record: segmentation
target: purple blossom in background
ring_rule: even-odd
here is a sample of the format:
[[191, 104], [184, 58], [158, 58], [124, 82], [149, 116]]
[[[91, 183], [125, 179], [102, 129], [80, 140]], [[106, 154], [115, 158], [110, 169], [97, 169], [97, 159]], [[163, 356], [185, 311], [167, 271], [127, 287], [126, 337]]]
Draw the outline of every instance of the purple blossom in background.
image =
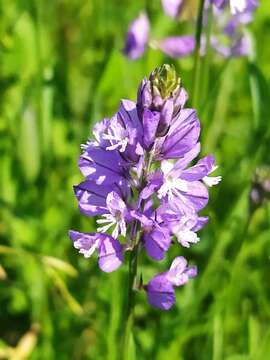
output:
[[[78, 165], [85, 179], [73, 188], [80, 211], [87, 216], [98, 216], [96, 233], [82, 233], [71, 230], [69, 235], [76, 249], [87, 258], [97, 251], [99, 268], [107, 273], [115, 270], [124, 262], [124, 253], [144, 250], [149, 258], [159, 261], [165, 258], [173, 242], [180, 248], [193, 246], [200, 240], [197, 234], [208, 222], [208, 218], [198, 214], [208, 203], [208, 188], [219, 183], [222, 177], [209, 175], [217, 169], [213, 156], [209, 155], [194, 163], [200, 152], [200, 123], [195, 110], [185, 107], [188, 95], [173, 67], [165, 65], [153, 71], [148, 79], [144, 77], [138, 89], [137, 102], [122, 100], [116, 114], [110, 119], [104, 119], [93, 128], [94, 139], [83, 145]], [[137, 290], [145, 288], [150, 304], [161, 309], [168, 310], [175, 302], [175, 287], [182, 286], [197, 274], [196, 267], [187, 267], [187, 261], [179, 255], [173, 262], [169, 270], [153, 277], [146, 286], [137, 286]]]
[[[255, 10], [259, 5], [258, 0], [207, 0], [205, 3], [204, 20], [204, 30], [201, 39], [201, 47], [200, 52], [202, 56], [205, 54], [206, 42], [206, 30], [209, 6], [213, 3], [214, 21], [213, 19], [214, 33], [210, 38], [210, 45], [216, 52], [225, 58], [247, 56], [250, 52], [250, 45], [249, 40], [246, 34], [243, 30], [243, 26], [252, 22]], [[193, 34], [167, 37], [163, 39], [150, 41], [149, 38], [149, 21], [146, 15], [140, 15], [130, 26], [127, 37], [124, 52], [131, 59], [136, 59], [143, 56], [147, 42], [154, 48], [158, 49], [171, 58], [180, 58], [193, 54], [195, 47], [195, 38]], [[179, 16], [186, 3], [182, 0], [163, 0], [161, 1], [164, 12], [168, 15], [175, 18]]]
[[232, 42], [230, 46], [223, 45], [220, 41], [214, 37], [212, 37], [211, 42], [212, 45], [215, 50], [221, 55], [226, 58], [233, 57], [237, 57], [246, 56], [250, 53], [250, 49], [251, 47], [249, 39], [247, 36], [244, 35], [232, 41]]
[[223, 38], [227, 40], [225, 43], [221, 41], [219, 36], [216, 35], [211, 37], [211, 43], [213, 48], [220, 54], [225, 57], [236, 57], [249, 55], [250, 49], [250, 45], [249, 40], [246, 34], [243, 30], [243, 26], [248, 24], [253, 21], [254, 12], [259, 4], [256, 0], [220, 1], [211, 0], [214, 5], [214, 15], [218, 29], [218, 33], [223, 34]]
[[159, 48], [161, 50], [167, 55], [173, 58], [178, 58], [186, 56], [192, 54], [195, 48], [195, 41], [194, 36], [187, 35], [185, 36], [174, 36], [166, 38], [158, 42], [157, 45]]
[[258, 5], [258, 1], [256, 0], [211, 0], [212, 3], [219, 8], [223, 8], [227, 5], [229, 5], [231, 13], [234, 15], [238, 14], [242, 14], [248, 12], [254, 11]]
[[124, 49], [124, 53], [131, 59], [136, 59], [142, 56], [145, 50], [145, 48], [148, 42], [149, 32], [150, 28], [149, 21], [147, 15], [141, 13], [139, 17], [132, 22], [129, 28]]
[[180, 14], [184, 0], [161, 0], [161, 3], [164, 11], [168, 16], [172, 17], [176, 17]]

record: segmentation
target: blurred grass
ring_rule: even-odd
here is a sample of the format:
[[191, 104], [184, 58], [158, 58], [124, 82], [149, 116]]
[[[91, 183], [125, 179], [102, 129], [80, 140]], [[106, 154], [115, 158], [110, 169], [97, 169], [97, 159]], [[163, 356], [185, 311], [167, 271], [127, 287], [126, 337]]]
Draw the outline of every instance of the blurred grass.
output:
[[[120, 98], [135, 98], [138, 82], [155, 67], [168, 60], [159, 52], [152, 49], [140, 60], [132, 63], [122, 56], [121, 50], [129, 21], [136, 17], [146, 3], [152, 22], [152, 37], [161, 37], [167, 34], [187, 33], [193, 29], [185, 23], [177, 24], [162, 14], [158, 0], [152, 1], [59, 0], [48, 2], [36, 0], [16, 0], [0, 2], [0, 277], [0, 358], [5, 359], [117, 359], [119, 352], [119, 330], [126, 287], [125, 267], [110, 275], [99, 272], [94, 259], [86, 260], [76, 254], [67, 236], [68, 228], [90, 231], [94, 229], [94, 221], [80, 215], [72, 191], [72, 185], [81, 179], [76, 163], [80, 150], [79, 143], [87, 141], [93, 123], [116, 112]], [[270, 334], [269, 235], [270, 209], [269, 204], [250, 214], [248, 196], [255, 167], [261, 163], [269, 163], [270, 100], [269, 95], [270, 69], [270, 17], [268, 0], [262, 1], [251, 30], [255, 52], [250, 59], [233, 59], [224, 67], [224, 60], [213, 55], [210, 66], [208, 95], [203, 94], [199, 111], [202, 124], [202, 148], [204, 152], [211, 151], [216, 155], [223, 178], [222, 184], [212, 191], [208, 211], [211, 220], [207, 228], [201, 232], [201, 242], [190, 250], [181, 252], [198, 265], [200, 274], [196, 280], [177, 291], [177, 305], [170, 313], [162, 313], [149, 307], [143, 294], [138, 295], [134, 341], [137, 359], [165, 359], [264, 360], [270, 358]], [[166, 261], [154, 264], [145, 258], [139, 262], [145, 281], [159, 270], [163, 271], [174, 256], [180, 252], [174, 248]], [[175, 63], [186, 88], [191, 93], [192, 59], [188, 58]]]

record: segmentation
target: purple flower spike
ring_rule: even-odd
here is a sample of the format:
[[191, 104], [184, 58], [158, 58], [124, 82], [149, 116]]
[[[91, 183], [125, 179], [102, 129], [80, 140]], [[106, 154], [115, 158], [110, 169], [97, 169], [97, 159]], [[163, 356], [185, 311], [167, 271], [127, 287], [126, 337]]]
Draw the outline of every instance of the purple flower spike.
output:
[[[208, 201], [208, 189], [220, 182], [221, 176], [210, 176], [217, 168], [213, 155], [209, 155], [190, 165], [200, 153], [201, 147], [199, 142], [200, 122], [194, 109], [185, 108], [188, 96], [174, 68], [168, 64], [153, 70], [148, 79], [144, 78], [139, 87], [137, 94], [137, 102], [122, 100], [117, 112], [109, 119], [104, 119], [93, 128], [94, 139], [89, 139], [82, 147], [82, 153], [79, 159], [79, 167], [84, 179], [79, 185], [73, 186], [80, 210], [85, 216], [98, 216], [96, 233], [82, 233], [71, 230], [69, 235], [76, 249], [87, 258], [97, 251], [99, 268], [105, 272], [114, 271], [123, 263], [124, 251], [130, 252], [131, 260], [143, 250], [152, 259], [158, 261], [164, 259], [172, 243], [172, 239], [176, 239], [175, 245], [187, 248], [196, 244], [200, 240], [197, 234], [208, 222], [208, 217], [199, 216], [199, 211], [205, 207]], [[175, 303], [175, 287], [182, 286], [198, 273], [196, 267], [189, 267], [185, 258], [178, 256], [173, 262], [169, 270], [153, 277], [146, 286], [135, 280], [134, 287], [139, 290], [145, 288], [150, 305], [163, 310], [169, 310]], [[138, 23], [143, 20], [142, 16], [132, 24], [132, 31], [137, 31]], [[133, 49], [133, 56], [138, 56], [138, 50]]]
[[161, 0], [162, 6], [166, 14], [171, 17], [178, 17], [181, 11], [184, 0]]
[[75, 248], [79, 250], [79, 253], [83, 254], [85, 258], [90, 257], [96, 249], [99, 256], [99, 266], [102, 271], [107, 272], [111, 272], [117, 269], [122, 263], [123, 259], [123, 255], [122, 248], [119, 242], [111, 236], [102, 234], [92, 233], [82, 233], [75, 231], [71, 230], [69, 233], [69, 237], [73, 242]]
[[195, 40], [193, 36], [187, 36], [189, 35], [185, 36], [175, 36], [166, 38], [158, 42], [158, 46], [164, 53], [172, 58], [180, 58], [192, 54], [195, 48]]
[[143, 54], [145, 50], [146, 45], [148, 41], [149, 31], [150, 26], [149, 25], [149, 21], [146, 15], [142, 13], [139, 17], [132, 22], [129, 28], [124, 49], [124, 54], [132, 60], [140, 58]]

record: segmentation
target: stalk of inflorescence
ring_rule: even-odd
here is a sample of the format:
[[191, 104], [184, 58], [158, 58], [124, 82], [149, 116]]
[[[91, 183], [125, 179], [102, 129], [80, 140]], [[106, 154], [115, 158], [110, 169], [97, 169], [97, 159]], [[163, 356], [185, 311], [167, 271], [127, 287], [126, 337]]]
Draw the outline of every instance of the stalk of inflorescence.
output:
[[[129, 359], [130, 349], [130, 342], [132, 334], [134, 323], [134, 313], [136, 301], [136, 291], [140, 290], [141, 284], [138, 283], [137, 278], [137, 270], [139, 253], [142, 246], [142, 235], [140, 223], [138, 220], [135, 220], [131, 227], [130, 234], [130, 241], [132, 248], [130, 252], [129, 259], [128, 282], [128, 289], [127, 300], [126, 313], [124, 323], [122, 349], [122, 359], [125, 360]], [[146, 163], [145, 169], [142, 173], [142, 179], [141, 183], [137, 192], [143, 189], [146, 184], [148, 176], [150, 173], [155, 146], [154, 144], [152, 151], [148, 154], [146, 154]], [[142, 200], [140, 204], [138, 204], [142, 212], [144, 211], [144, 204], [146, 203]]]
[[200, 90], [201, 62], [201, 56], [200, 52], [201, 46], [201, 42], [203, 26], [203, 22], [204, 8], [205, 0], [200, 0], [198, 10], [196, 23], [195, 42], [194, 60], [193, 75], [193, 91], [192, 104], [195, 108], [198, 104], [199, 94]]
[[137, 267], [138, 255], [139, 245], [135, 245], [133, 250], [131, 250], [129, 258], [129, 264], [128, 283], [127, 306], [125, 318], [124, 323], [123, 335], [122, 348], [122, 355], [121, 359], [129, 359], [130, 347], [130, 343], [134, 322], [135, 295], [136, 287], [137, 271]]

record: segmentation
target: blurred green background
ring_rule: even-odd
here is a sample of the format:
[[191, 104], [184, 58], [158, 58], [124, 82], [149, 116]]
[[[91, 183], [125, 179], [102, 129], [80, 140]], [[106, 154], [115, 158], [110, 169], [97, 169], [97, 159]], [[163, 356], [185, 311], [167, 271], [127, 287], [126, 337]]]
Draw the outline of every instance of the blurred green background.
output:
[[[126, 275], [127, 265], [122, 266], [117, 272], [110, 274], [100, 272], [94, 258], [87, 260], [77, 254], [66, 233], [71, 228], [81, 231], [94, 231], [95, 223], [79, 213], [71, 186], [82, 179], [77, 166], [80, 146], [90, 136], [93, 123], [116, 112], [120, 98], [135, 99], [137, 87], [141, 79], [157, 66], [169, 61], [160, 51], [149, 49], [141, 60], [130, 62], [121, 53], [128, 25], [146, 6], [151, 20], [151, 36], [155, 39], [170, 34], [187, 34], [194, 30], [191, 25], [183, 21], [179, 23], [163, 15], [159, 1], [106, 0], [2, 0], [0, 7], [0, 359], [118, 359], [124, 298], [127, 291]], [[190, 261], [198, 264], [199, 276], [183, 288], [177, 289], [177, 305], [169, 312], [162, 312], [149, 307], [144, 293], [137, 296], [136, 321], [133, 336], [132, 359], [265, 360], [270, 358], [270, 231], [270, 205], [266, 203], [255, 209], [249, 204], [249, 194], [255, 169], [259, 164], [269, 164], [270, 100], [269, 94], [270, 74], [270, 13], [268, 0], [261, 0], [254, 22], [249, 28], [253, 38], [254, 52], [250, 58], [225, 60], [212, 53], [211, 57], [209, 87], [202, 90], [198, 111], [202, 126], [202, 153], [214, 152], [224, 181], [211, 192], [210, 203], [205, 213], [210, 214], [210, 223], [201, 233], [201, 242], [187, 251], [180, 250]], [[142, 256], [140, 268], [146, 280], [159, 271], [164, 271], [175, 255], [179, 253], [179, 249], [173, 249], [165, 260], [157, 264]], [[191, 93], [193, 60], [189, 57], [174, 62], [186, 89]]]

